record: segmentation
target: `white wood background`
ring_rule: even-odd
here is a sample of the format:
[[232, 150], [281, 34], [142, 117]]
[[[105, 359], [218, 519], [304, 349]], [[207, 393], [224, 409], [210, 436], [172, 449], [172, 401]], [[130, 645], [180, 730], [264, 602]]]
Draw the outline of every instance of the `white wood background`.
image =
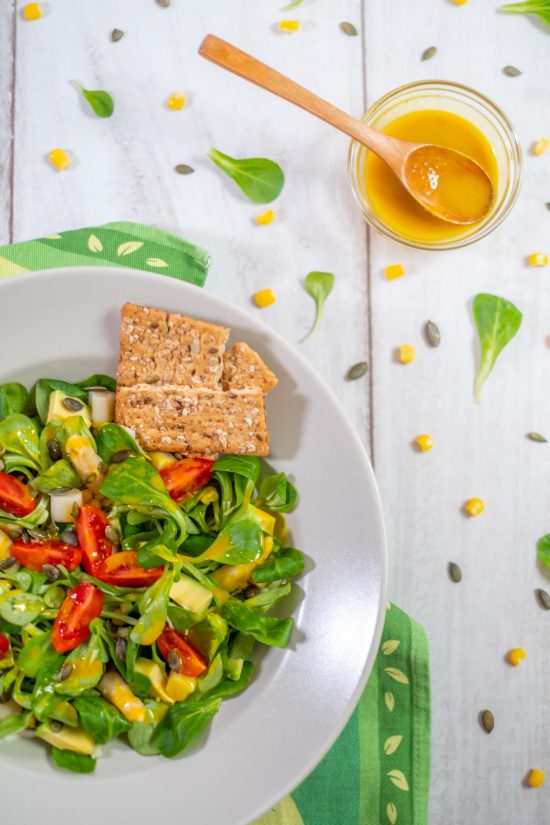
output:
[[[30, 23], [21, 19], [21, 2], [1, 0], [0, 15], [0, 242], [18, 241], [74, 227], [127, 219], [155, 224], [207, 246], [214, 258], [207, 288], [252, 311], [250, 295], [261, 287], [275, 287], [279, 301], [261, 316], [304, 352], [340, 397], [371, 454], [383, 497], [389, 543], [390, 597], [424, 624], [430, 640], [433, 684], [433, 774], [430, 821], [434, 824], [542, 825], [550, 820], [550, 784], [534, 791], [521, 784], [531, 766], [550, 770], [550, 616], [537, 605], [533, 589], [549, 585], [535, 558], [535, 540], [550, 529], [550, 446], [529, 442], [524, 434], [532, 429], [550, 435], [549, 270], [528, 270], [524, 260], [529, 251], [550, 251], [549, 157], [535, 158], [526, 151], [524, 188], [514, 212], [493, 236], [468, 249], [447, 253], [410, 252], [368, 231], [353, 203], [346, 172], [347, 139], [314, 119], [197, 58], [196, 48], [210, 30], [242, 46], [357, 116], [391, 87], [422, 78], [452, 79], [477, 87], [503, 107], [515, 124], [525, 150], [550, 129], [548, 77], [550, 33], [534, 21], [497, 14], [497, 0], [472, 0], [460, 8], [445, 0], [310, 0], [290, 15], [302, 20], [302, 31], [292, 36], [276, 32], [282, 0], [177, 0], [165, 11], [152, 0], [49, 0], [44, 19]], [[489, 380], [481, 407], [471, 399], [476, 354], [469, 306], [474, 293], [488, 290], [512, 299], [524, 312], [524, 326]], [[264, 155], [279, 160], [287, 174], [287, 184], [275, 207], [278, 220], [268, 228], [254, 226], [256, 209], [204, 157], [210, 145], [236, 156]], [[320, 332], [304, 345], [299, 343], [312, 318], [312, 304], [302, 289], [303, 277], [313, 268], [335, 272], [337, 281]], [[108, 88], [116, 100], [116, 114], [107, 122], [91, 116], [67, 81], [73, 77], [89, 88]], [[55, 145], [68, 148], [78, 160], [72, 170], [58, 175], [44, 158]], [[406, 341], [418, 346], [417, 362], [405, 367], [392, 362], [393, 348]], [[420, 332], [428, 317], [441, 325], [442, 345], [428, 350]], [[488, 507], [479, 519], [466, 520], [460, 509], [470, 496], [483, 497]], [[189, 92], [189, 107], [174, 114], [163, 103], [176, 88]], [[411, 441], [422, 431], [434, 435], [436, 448], [424, 456], [412, 450]], [[370, 376], [354, 383], [343, 380], [349, 365], [367, 358]], [[530, 658], [515, 670], [503, 661], [507, 649], [524, 645]], [[497, 720], [491, 737], [481, 732], [476, 715], [488, 706]], [[407, 277], [391, 283], [383, 279], [383, 266], [396, 262], [406, 265]], [[462, 565], [462, 584], [451, 584], [445, 570], [450, 559]], [[361, 36], [348, 38], [337, 27], [342, 19], [355, 23]], [[191, 163], [197, 173], [183, 178], [172, 171], [176, 163]], [[506, 78], [500, 69], [510, 63], [523, 70], [521, 78]], [[122, 41], [113, 45], [108, 36], [115, 25], [127, 33]], [[420, 54], [434, 44], [439, 50], [433, 61], [420, 62]]]

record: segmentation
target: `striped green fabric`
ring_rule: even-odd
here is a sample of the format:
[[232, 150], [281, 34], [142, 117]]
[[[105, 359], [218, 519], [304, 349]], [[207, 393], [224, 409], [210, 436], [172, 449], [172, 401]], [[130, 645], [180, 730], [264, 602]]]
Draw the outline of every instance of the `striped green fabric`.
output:
[[[388, 605], [382, 640], [373, 671], [356, 708], [338, 740], [312, 773], [294, 792], [253, 825], [427, 825], [430, 764], [430, 684], [427, 641], [423, 629], [395, 605]], [[0, 247], [0, 281], [30, 271], [68, 266], [116, 266], [156, 272], [201, 286], [205, 283], [211, 258], [205, 250], [160, 229], [133, 223], [122, 222], [69, 231], [32, 241]]]

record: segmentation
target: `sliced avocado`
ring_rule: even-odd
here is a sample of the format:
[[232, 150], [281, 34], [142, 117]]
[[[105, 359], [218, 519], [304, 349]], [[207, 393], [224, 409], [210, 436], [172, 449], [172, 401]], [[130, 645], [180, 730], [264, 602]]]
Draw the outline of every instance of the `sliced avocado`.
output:
[[182, 574], [179, 580], [173, 584], [170, 590], [170, 598], [182, 607], [194, 613], [202, 613], [208, 608], [212, 600], [212, 592], [208, 589], [190, 577]]
[[[65, 419], [77, 415], [81, 416], [89, 427], [92, 423], [91, 411], [88, 405], [79, 399], [73, 397], [66, 394], [60, 390], [53, 390], [49, 399], [49, 405], [47, 418], [47, 422], [57, 419]], [[76, 409], [71, 409], [64, 403], [66, 399], [70, 399], [70, 402], [76, 402], [73, 406], [79, 403], [83, 407]]]
[[154, 697], [171, 704], [174, 700], [166, 693], [165, 688], [166, 680], [159, 665], [151, 660], [141, 657], [135, 662], [135, 671], [144, 675], [151, 681], [151, 692]]
[[213, 613], [207, 615], [205, 620], [190, 628], [187, 634], [190, 642], [210, 661], [212, 660], [227, 635], [228, 629], [228, 623], [222, 616]]
[[53, 746], [65, 750], [69, 750], [79, 754], [92, 755], [96, 748], [96, 744], [92, 737], [85, 731], [81, 728], [71, 728], [63, 727], [58, 731], [52, 730], [47, 722], [36, 729], [36, 735]]

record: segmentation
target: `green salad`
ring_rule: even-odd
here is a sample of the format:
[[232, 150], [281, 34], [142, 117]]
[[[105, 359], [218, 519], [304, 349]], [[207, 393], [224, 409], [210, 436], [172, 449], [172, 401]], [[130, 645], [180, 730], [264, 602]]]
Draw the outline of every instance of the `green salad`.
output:
[[294, 620], [268, 615], [271, 609], [291, 593], [293, 579], [305, 565], [300, 551], [287, 546], [284, 515], [296, 505], [297, 491], [284, 473], [263, 475], [259, 458], [232, 454], [213, 459], [143, 451], [129, 430], [113, 423], [115, 381], [106, 375], [95, 375], [76, 383], [41, 378], [30, 391], [16, 382], [0, 384], [0, 739], [25, 730], [50, 744], [53, 761], [60, 767], [83, 773], [93, 772], [101, 746], [120, 736], [139, 754], [175, 757], [193, 741], [219, 710], [222, 699], [240, 693], [254, 677], [252, 653], [256, 644], [286, 647]]

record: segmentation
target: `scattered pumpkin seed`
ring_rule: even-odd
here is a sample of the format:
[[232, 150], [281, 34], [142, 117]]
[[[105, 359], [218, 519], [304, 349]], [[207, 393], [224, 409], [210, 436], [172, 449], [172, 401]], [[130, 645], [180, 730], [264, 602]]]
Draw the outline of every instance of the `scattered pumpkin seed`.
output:
[[114, 544], [118, 544], [120, 540], [120, 535], [118, 530], [114, 526], [109, 525], [105, 530], [105, 535], [108, 540]]
[[49, 728], [51, 732], [56, 733], [60, 732], [62, 730], [63, 726], [59, 721], [55, 720], [50, 720], [49, 724]]
[[124, 36], [125, 32], [117, 28], [116, 28], [112, 30], [111, 34], [111, 38], [112, 42], [117, 42], [121, 40]]
[[157, 4], [161, 7], [164, 8], [169, 8], [171, 5], [171, 0], [156, 0]]
[[489, 734], [493, 731], [494, 727], [494, 717], [491, 711], [486, 709], [481, 712], [480, 717], [480, 723], [485, 732]]
[[360, 378], [365, 375], [368, 370], [368, 362], [359, 362], [352, 366], [348, 371], [346, 377], [349, 380], [356, 380]]
[[520, 70], [513, 66], [505, 66], [502, 71], [506, 75], [512, 77], [516, 77], [521, 75], [522, 73]]
[[17, 562], [15, 557], [9, 557], [0, 561], [0, 571], [3, 571], [7, 569]]
[[112, 455], [111, 459], [111, 463], [114, 464], [120, 463], [129, 458], [134, 454], [131, 450], [120, 450]]
[[25, 529], [22, 534], [21, 539], [25, 544], [28, 544], [30, 542], [30, 538], [29, 534]]
[[546, 610], [550, 610], [550, 594], [543, 589], [538, 588], [535, 592], [537, 596], [540, 606]]
[[104, 475], [108, 472], [108, 466], [105, 462], [101, 461], [99, 462], [98, 468], [99, 472]]
[[453, 582], [458, 583], [462, 580], [462, 573], [461, 569], [458, 564], [454, 563], [455, 562], [450, 562], [448, 566], [448, 571], [450, 577]]
[[49, 439], [47, 445], [48, 453], [52, 461], [56, 461], [62, 459], [62, 452], [61, 447], [59, 443], [56, 439]]
[[61, 540], [66, 544], [70, 546], [74, 547], [78, 545], [78, 539], [74, 531], [67, 529], [60, 534]]
[[428, 344], [435, 348], [439, 346], [441, 337], [439, 327], [434, 321], [428, 320], [425, 325], [424, 330], [425, 336]]
[[48, 535], [45, 531], [38, 528], [29, 528], [27, 531], [31, 537], [40, 541], [48, 540]]
[[69, 411], [76, 412], [82, 410], [84, 405], [75, 398], [67, 397], [63, 399], [63, 404]]
[[545, 205], [548, 210], [550, 210], [550, 202], [546, 202]]
[[351, 22], [344, 21], [339, 24], [339, 27], [343, 33], [349, 36], [357, 36], [358, 32], [356, 28]]
[[167, 659], [169, 667], [174, 671], [179, 672], [181, 665], [180, 658], [177, 653], [173, 650], [171, 650], [168, 655], [168, 659]]
[[530, 432], [527, 434], [527, 438], [533, 441], [540, 443], [547, 443], [547, 439], [545, 437], [538, 433], [534, 432]]
[[155, 374], [147, 376], [145, 379], [145, 383], [150, 384], [157, 383], [160, 379], [158, 375]]
[[432, 58], [436, 55], [438, 49], [434, 46], [432, 46], [428, 48], [422, 53], [421, 60], [423, 61], [428, 60]]
[[117, 629], [116, 634], [118, 638], [127, 639], [131, 630], [127, 627], [121, 627]]
[[126, 655], [127, 646], [127, 642], [125, 638], [121, 638], [117, 636], [117, 640], [115, 646], [115, 650], [116, 656], [120, 659], [124, 659]]
[[70, 663], [66, 663], [61, 669], [57, 677], [57, 682], [62, 682], [70, 677], [74, 669], [74, 665]]
[[56, 566], [49, 564], [44, 564], [42, 567], [42, 571], [50, 582], [54, 582], [58, 579], [60, 575], [60, 571]]
[[175, 170], [178, 174], [185, 175], [186, 175], [194, 173], [194, 168], [189, 165], [185, 164], [178, 164], [175, 166]]

